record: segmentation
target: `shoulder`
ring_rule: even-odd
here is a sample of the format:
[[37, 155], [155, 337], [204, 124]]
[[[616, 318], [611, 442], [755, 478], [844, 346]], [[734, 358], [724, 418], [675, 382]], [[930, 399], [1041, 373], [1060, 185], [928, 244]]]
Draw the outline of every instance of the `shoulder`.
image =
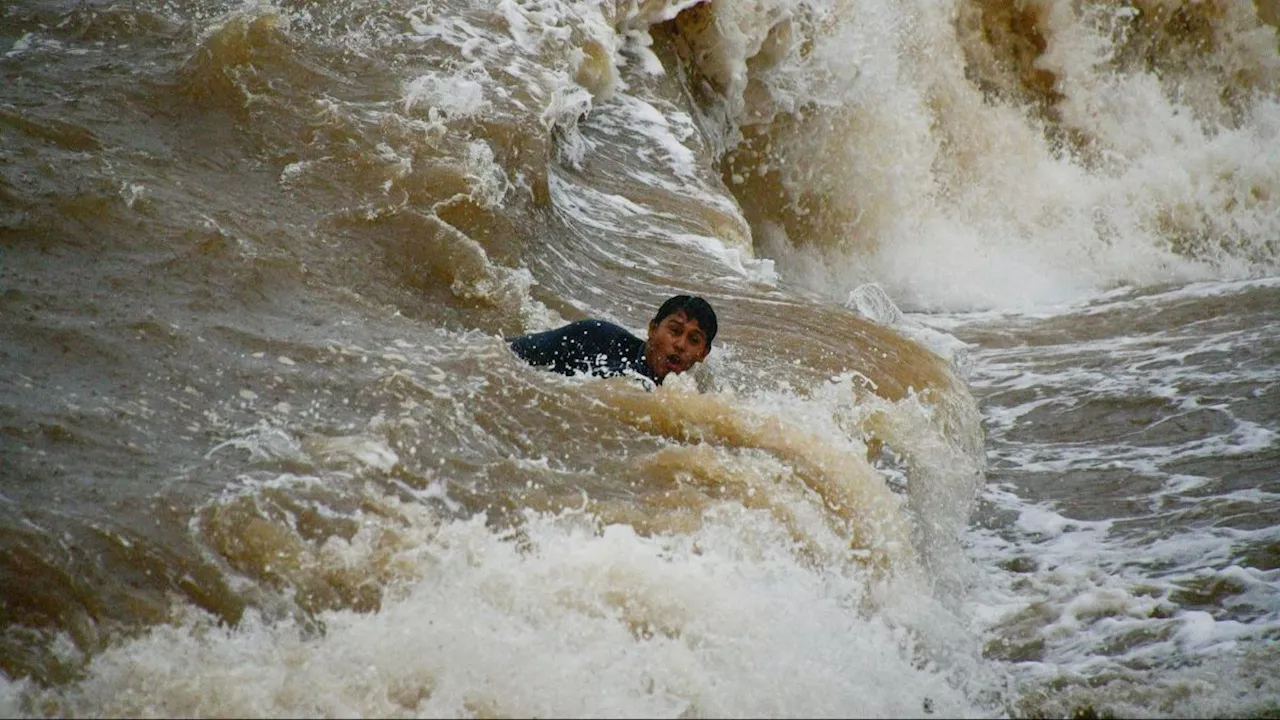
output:
[[624, 336], [635, 337], [632, 333], [619, 325], [605, 320], [595, 319], [589, 319], [575, 322], [570, 326], [579, 326], [585, 331], [602, 335], [617, 336]]
[[579, 339], [590, 338], [595, 340], [636, 339], [636, 336], [626, 329], [612, 322], [599, 319], [585, 319], [570, 323], [554, 330], [548, 331], [541, 335], [552, 335], [567, 339]]
[[623, 327], [608, 321], [597, 319], [584, 319], [549, 330], [520, 336], [508, 340], [508, 344], [517, 350], [531, 348], [537, 346], [548, 347], [565, 345], [597, 347], [602, 344], [611, 345], [617, 343], [632, 343], [641, 341]]

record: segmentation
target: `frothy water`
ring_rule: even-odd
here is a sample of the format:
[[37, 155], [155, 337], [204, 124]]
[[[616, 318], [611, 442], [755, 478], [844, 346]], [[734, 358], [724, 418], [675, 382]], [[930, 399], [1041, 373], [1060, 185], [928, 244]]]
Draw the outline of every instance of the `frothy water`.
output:
[[[1113, 4], [806, 0], [629, 2], [137, 3], [128, 6], [25, 1], [0, 9], [0, 672], [0, 712], [13, 716], [1272, 716], [1277, 710], [1280, 309], [1280, 63], [1273, 3]], [[566, 378], [523, 365], [501, 339], [591, 316], [642, 332], [660, 301], [682, 292], [706, 296], [722, 327], [707, 364], [651, 393], [624, 379]]]
[[[232, 631], [203, 614], [191, 613], [97, 657], [90, 676], [54, 706], [58, 714], [335, 715], [645, 715], [840, 714], [853, 705], [883, 715], [914, 715], [927, 705], [952, 715], [967, 707], [962, 696], [939, 677], [910, 663], [910, 636], [887, 622], [861, 617], [855, 607], [861, 595], [858, 579], [798, 567], [773, 522], [742, 512], [711, 529], [678, 539], [643, 538], [624, 525], [598, 526], [587, 516], [569, 513], [556, 518], [530, 517], [518, 539], [496, 535], [479, 520], [433, 525], [421, 517], [411, 545], [391, 559], [423, 577], [396, 591], [376, 614], [332, 610], [312, 619], [322, 630], [247, 614]], [[326, 549], [336, 562], [363, 564], [369, 550], [359, 537]], [[912, 691], [865, 698], [863, 692], [877, 683], [900, 684], [906, 675], [914, 678]], [[857, 673], [868, 686], [848, 684], [849, 673]]]
[[1038, 316], [948, 320], [951, 331], [973, 332], [985, 349], [975, 350], [972, 384], [984, 407], [991, 464], [980, 519], [969, 538], [972, 557], [990, 570], [989, 582], [973, 595], [974, 611], [990, 619], [986, 656], [1009, 661], [1016, 678], [1048, 688], [1026, 696], [1023, 713], [1058, 714], [1086, 705], [1125, 715], [1211, 716], [1270, 713], [1275, 706], [1277, 676], [1269, 670], [1280, 611], [1280, 576], [1276, 572], [1277, 468], [1275, 281], [1199, 284], [1156, 293], [1121, 293], [1081, 306]]

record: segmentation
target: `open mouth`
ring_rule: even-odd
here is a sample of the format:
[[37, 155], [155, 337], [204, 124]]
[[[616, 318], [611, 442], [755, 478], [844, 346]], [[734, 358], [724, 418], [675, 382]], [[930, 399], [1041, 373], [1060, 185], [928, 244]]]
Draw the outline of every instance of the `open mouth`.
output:
[[673, 369], [677, 369], [681, 367], [681, 359], [679, 355], [673, 354], [667, 356], [666, 361], [668, 368]]

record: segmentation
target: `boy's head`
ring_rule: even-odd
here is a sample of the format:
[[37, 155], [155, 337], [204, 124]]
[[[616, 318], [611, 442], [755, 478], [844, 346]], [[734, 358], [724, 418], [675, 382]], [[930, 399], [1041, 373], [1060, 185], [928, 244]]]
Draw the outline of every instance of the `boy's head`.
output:
[[672, 372], [679, 373], [687, 370], [707, 356], [718, 327], [716, 316], [710, 305], [704, 299], [694, 296], [681, 295], [670, 298], [662, 304], [649, 324], [648, 333], [645, 349], [645, 360], [659, 380]]
[[708, 302], [700, 297], [687, 295], [678, 295], [668, 299], [659, 308], [650, 324], [659, 323], [668, 316], [683, 309], [689, 319], [696, 320], [706, 336], [706, 343], [709, 348], [717, 332], [718, 327], [716, 314]]

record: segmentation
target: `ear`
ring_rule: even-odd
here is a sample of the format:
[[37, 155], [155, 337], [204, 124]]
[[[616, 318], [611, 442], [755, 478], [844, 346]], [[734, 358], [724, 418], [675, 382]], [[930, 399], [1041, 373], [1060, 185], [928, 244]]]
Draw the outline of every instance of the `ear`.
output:
[[711, 349], [709, 345], [705, 345], [697, 360], [699, 362], [704, 361], [709, 354], [710, 350]]

